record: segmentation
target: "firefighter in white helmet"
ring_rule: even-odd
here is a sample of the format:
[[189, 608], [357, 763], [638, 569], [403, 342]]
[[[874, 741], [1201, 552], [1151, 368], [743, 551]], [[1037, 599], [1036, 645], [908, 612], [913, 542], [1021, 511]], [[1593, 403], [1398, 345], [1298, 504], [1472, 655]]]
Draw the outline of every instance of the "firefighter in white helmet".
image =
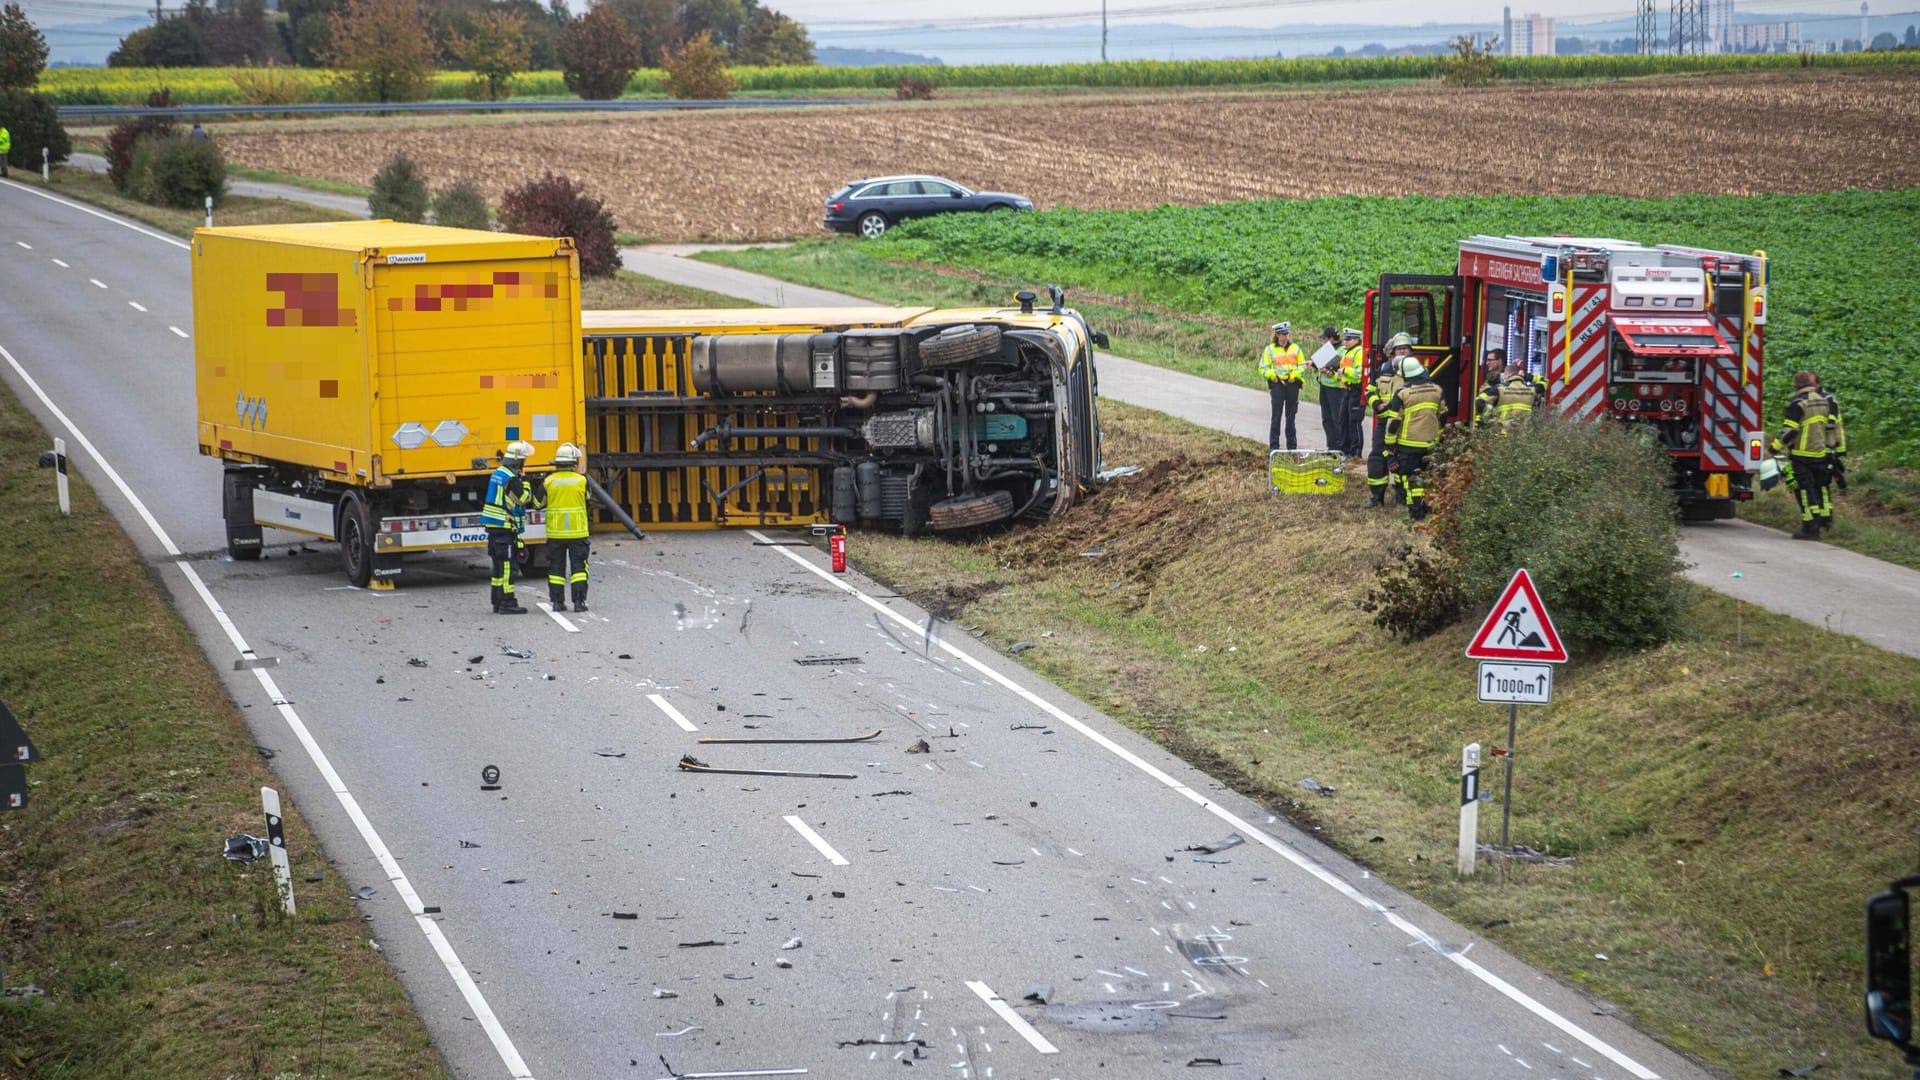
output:
[[501, 463], [490, 475], [481, 516], [487, 537], [487, 549], [491, 565], [491, 591], [493, 611], [497, 614], [524, 614], [527, 610], [514, 596], [513, 567], [515, 557], [525, 553], [521, 538], [527, 506], [536, 503], [536, 497], [523, 474], [524, 467], [535, 450], [529, 443], [517, 440], [509, 444], [501, 456]]
[[545, 480], [547, 553], [549, 597], [553, 611], [565, 611], [569, 586], [574, 612], [587, 612], [589, 538], [590, 526], [587, 479], [581, 471], [582, 457], [580, 450], [570, 443], [560, 445], [554, 456], [555, 471]]
[[1428, 513], [1425, 497], [1424, 463], [1428, 454], [1439, 440], [1444, 420], [1445, 396], [1443, 388], [1431, 380], [1424, 365], [1410, 354], [1400, 361], [1403, 384], [1388, 403], [1387, 410], [1399, 416], [1393, 469], [1407, 502], [1410, 518], [1417, 522], [1425, 519]]
[[[1400, 370], [1403, 359], [1411, 355], [1413, 340], [1407, 333], [1399, 333], [1389, 340], [1386, 353], [1375, 366], [1368, 382], [1366, 402], [1374, 417], [1373, 436], [1367, 461], [1368, 507], [1384, 506], [1389, 494], [1399, 490], [1391, 481], [1390, 464], [1396, 450], [1399, 416], [1388, 408], [1403, 382]], [[1348, 329], [1347, 340], [1358, 345], [1362, 336], [1360, 330]]]

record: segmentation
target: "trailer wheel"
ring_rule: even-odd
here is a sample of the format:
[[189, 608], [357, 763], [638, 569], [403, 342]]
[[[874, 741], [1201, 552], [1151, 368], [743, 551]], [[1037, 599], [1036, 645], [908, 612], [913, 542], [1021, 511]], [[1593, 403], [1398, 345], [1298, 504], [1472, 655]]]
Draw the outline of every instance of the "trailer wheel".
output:
[[261, 529], [255, 522], [252, 503], [252, 474], [243, 470], [228, 469], [223, 476], [222, 497], [228, 555], [236, 561], [257, 561], [262, 554], [263, 542]]
[[371, 580], [373, 565], [373, 529], [365, 498], [357, 492], [348, 492], [341, 500], [338, 508], [336, 530], [345, 571], [350, 583], [357, 587], [366, 587]]
[[935, 504], [930, 511], [931, 527], [938, 532], [982, 526], [1004, 520], [1012, 515], [1014, 509], [1012, 495], [1002, 489], [983, 494], [957, 497]]
[[950, 328], [919, 342], [918, 351], [923, 364], [931, 366], [957, 364], [997, 356], [1000, 350], [1001, 330], [997, 325], [968, 325]]

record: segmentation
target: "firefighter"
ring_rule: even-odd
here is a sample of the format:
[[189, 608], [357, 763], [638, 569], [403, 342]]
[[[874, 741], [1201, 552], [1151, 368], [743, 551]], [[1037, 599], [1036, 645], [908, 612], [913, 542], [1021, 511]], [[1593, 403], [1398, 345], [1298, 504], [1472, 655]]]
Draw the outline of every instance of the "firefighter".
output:
[[1424, 483], [1424, 461], [1441, 435], [1445, 393], [1443, 389], [1429, 378], [1423, 364], [1410, 354], [1401, 360], [1401, 376], [1405, 381], [1388, 402], [1387, 410], [1398, 414], [1397, 439], [1393, 469], [1407, 502], [1410, 518], [1417, 522], [1427, 518]]
[[1518, 365], [1505, 367], [1503, 377], [1483, 390], [1475, 406], [1480, 422], [1505, 423], [1529, 419], [1533, 416], [1537, 403], [1538, 391]]
[[1268, 384], [1271, 407], [1269, 450], [1279, 450], [1282, 427], [1284, 422], [1286, 450], [1297, 450], [1296, 417], [1306, 361], [1301, 349], [1291, 338], [1290, 323], [1284, 321], [1272, 324], [1272, 341], [1264, 350], [1259, 363], [1259, 371]]
[[1844, 434], [1836, 401], [1822, 390], [1817, 375], [1805, 370], [1794, 375], [1794, 394], [1786, 408], [1782, 431], [1772, 442], [1774, 452], [1787, 454], [1803, 522], [1794, 539], [1817, 540], [1823, 529], [1831, 528], [1832, 506], [1830, 484], [1840, 455], [1845, 453]]
[[586, 478], [581, 471], [581, 452], [572, 443], [559, 446], [554, 458], [555, 470], [544, 483], [549, 595], [553, 611], [565, 611], [569, 584], [575, 613], [587, 611], [589, 536], [588, 494]]
[[524, 554], [524, 543], [521, 539], [526, 508], [535, 498], [522, 472], [534, 449], [531, 444], [515, 440], [503, 452], [500, 465], [490, 475], [481, 517], [487, 536], [487, 549], [491, 564], [491, 590], [493, 611], [497, 614], [524, 614], [528, 610], [514, 598], [513, 570], [516, 557]]
[[1345, 447], [1346, 394], [1341, 377], [1340, 357], [1336, 357], [1317, 369], [1318, 394], [1326, 449], [1342, 452]]
[[1487, 350], [1483, 358], [1481, 385], [1483, 394], [1485, 389], [1497, 386], [1501, 381], [1507, 365], [1505, 348], [1494, 347]]
[[[1347, 458], [1357, 460], [1364, 456], [1364, 432], [1362, 428], [1363, 403], [1363, 383], [1365, 379], [1365, 348], [1358, 339], [1343, 340], [1343, 347], [1338, 360], [1339, 377], [1345, 400], [1345, 413], [1342, 419], [1343, 445], [1339, 448]], [[1332, 342], [1332, 328], [1328, 327], [1328, 341]]]
[[[1401, 332], [1389, 340], [1386, 356], [1374, 367], [1365, 403], [1374, 416], [1372, 442], [1367, 465], [1368, 507], [1383, 506], [1392, 490], [1389, 465], [1397, 435], [1398, 416], [1388, 410], [1388, 405], [1401, 386], [1400, 365], [1411, 354], [1412, 340], [1411, 336]], [[1347, 341], [1357, 344], [1361, 336], [1360, 330], [1348, 329], [1344, 335]]]

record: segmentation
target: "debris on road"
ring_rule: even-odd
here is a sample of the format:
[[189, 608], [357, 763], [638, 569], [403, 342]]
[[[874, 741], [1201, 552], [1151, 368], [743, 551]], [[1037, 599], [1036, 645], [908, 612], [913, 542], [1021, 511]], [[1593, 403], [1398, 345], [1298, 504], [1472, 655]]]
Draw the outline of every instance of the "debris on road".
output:
[[855, 774], [795, 771], [789, 770], [734, 769], [713, 767], [691, 755], [685, 755], [679, 761], [678, 768], [683, 771], [713, 774], [832, 779], [857, 779]]
[[424, 659], [416, 657], [410, 657], [407, 662], [409, 667], [425, 668], [430, 666], [428, 661]]
[[787, 951], [798, 949], [802, 947], [802, 939], [798, 937], [793, 937], [780, 947]]
[[696, 942], [687, 942], [677, 943], [678, 947], [684, 949], [693, 948], [716, 947], [725, 947], [728, 943], [710, 939]]
[[507, 656], [519, 659], [532, 659], [533, 655], [530, 651], [511, 646], [502, 646], [502, 653]]
[[248, 834], [240, 834], [226, 840], [222, 858], [244, 865], [249, 865], [258, 860], [267, 856], [270, 846], [267, 840]]
[[467, 658], [467, 662], [470, 664], [478, 664], [483, 663], [485, 658], [484, 655], [475, 655]]
[[659, 999], [668, 999], [680, 997], [678, 992], [659, 988], [655, 988], [652, 992], [652, 997]]
[[825, 744], [866, 742], [875, 739], [882, 733], [883, 729], [876, 729], [866, 734], [849, 737], [825, 737], [815, 738], [795, 737], [791, 738], [777, 737], [701, 737], [697, 741], [703, 744]]
[[458, 841], [459, 847], [463, 849], [477, 849], [482, 845], [462, 839]]
[[1021, 996], [1021, 1000], [1042, 1004], [1048, 1004], [1054, 993], [1053, 986], [1046, 984], [1037, 984], [1027, 988]]
[[638, 920], [638, 911], [612, 911], [611, 918], [618, 920]]
[[909, 754], [925, 754], [931, 752], [931, 745], [924, 739], [918, 739], [904, 751]]
[[364, 886], [354, 891], [352, 895], [354, 899], [363, 901], [371, 899], [376, 894], [376, 890], [371, 886]]
[[625, 758], [626, 752], [616, 750], [610, 747], [603, 747], [592, 751], [597, 756], [612, 758]]
[[813, 654], [794, 658], [794, 662], [799, 665], [810, 666], [857, 664], [861, 662], [861, 657], [843, 654]]
[[1031, 641], [1019, 641], [1012, 644], [1009, 649], [1010, 653], [1018, 655], [1037, 647], [1036, 643]]
[[501, 771], [496, 765], [488, 764], [481, 769], [482, 790], [498, 790]]
[[1213, 854], [1239, 846], [1246, 842], [1244, 837], [1235, 832], [1221, 839], [1190, 846], [1181, 850], [1188, 852], [1196, 852], [1206, 854]]

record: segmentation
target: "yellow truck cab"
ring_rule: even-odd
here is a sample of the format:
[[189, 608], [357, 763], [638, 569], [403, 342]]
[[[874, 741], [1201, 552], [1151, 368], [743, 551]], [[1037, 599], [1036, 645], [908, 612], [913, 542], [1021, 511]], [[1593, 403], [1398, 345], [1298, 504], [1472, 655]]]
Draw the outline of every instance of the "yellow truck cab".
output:
[[[225, 462], [223, 505], [229, 553], [238, 560], [260, 556], [263, 525], [339, 542], [348, 579], [359, 586], [399, 575], [402, 553], [485, 546], [480, 516], [487, 480], [506, 444], [520, 439], [535, 446], [535, 470], [564, 442], [580, 443], [583, 424], [577, 260], [571, 241], [379, 221], [198, 229], [191, 248], [199, 449]], [[543, 539], [538, 512], [527, 518], [527, 540]]]

